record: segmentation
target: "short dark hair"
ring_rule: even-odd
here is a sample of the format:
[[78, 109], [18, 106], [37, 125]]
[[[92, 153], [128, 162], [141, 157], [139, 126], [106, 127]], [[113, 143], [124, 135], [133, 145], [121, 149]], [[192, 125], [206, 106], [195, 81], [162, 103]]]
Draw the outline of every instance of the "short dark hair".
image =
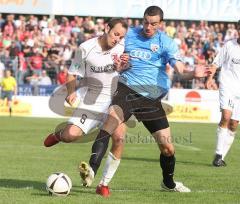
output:
[[237, 26], [240, 30], [240, 19], [237, 24]]
[[151, 16], [155, 16], [159, 15], [160, 16], [160, 20], [162, 21], [164, 16], [164, 12], [163, 11], [160, 7], [156, 6], [151, 6], [147, 8], [144, 13], [144, 17], [146, 15]]
[[126, 20], [123, 18], [111, 18], [108, 23], [108, 25], [110, 29], [111, 30], [115, 25], [119, 23], [127, 30], [128, 29], [128, 25]]

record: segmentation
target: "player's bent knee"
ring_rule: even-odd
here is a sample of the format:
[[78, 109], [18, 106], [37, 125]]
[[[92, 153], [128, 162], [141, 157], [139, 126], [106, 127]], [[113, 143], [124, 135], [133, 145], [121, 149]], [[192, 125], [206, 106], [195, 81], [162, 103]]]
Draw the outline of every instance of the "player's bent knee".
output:
[[238, 125], [238, 121], [230, 121], [229, 127], [228, 128], [233, 132], [235, 132], [237, 129]]
[[227, 127], [230, 123], [231, 117], [229, 115], [223, 114], [221, 118], [221, 120], [219, 126], [222, 127]]
[[69, 143], [75, 141], [81, 137], [83, 132], [82, 131], [81, 129], [73, 126], [69, 126], [71, 127], [67, 127], [63, 132], [61, 136], [61, 140], [64, 142]]
[[227, 128], [229, 123], [229, 120], [225, 118], [222, 118], [219, 124], [219, 126], [223, 128]]
[[172, 145], [169, 145], [161, 147], [161, 153], [166, 156], [170, 156], [174, 155], [175, 151], [174, 146]]
[[118, 146], [120, 146], [124, 144], [124, 137], [118, 137], [116, 138], [112, 138], [113, 145]]

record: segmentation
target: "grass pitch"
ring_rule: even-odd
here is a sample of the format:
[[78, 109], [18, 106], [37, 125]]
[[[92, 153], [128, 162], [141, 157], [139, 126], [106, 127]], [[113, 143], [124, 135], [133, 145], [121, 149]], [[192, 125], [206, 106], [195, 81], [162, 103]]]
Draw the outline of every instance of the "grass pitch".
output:
[[[82, 160], [88, 161], [92, 143], [59, 144], [51, 148], [47, 148], [43, 147], [43, 141], [46, 135], [55, 129], [53, 128], [64, 120], [56, 119], [46, 119], [7, 117], [0, 117], [0, 203], [5, 204], [38, 204], [85, 203], [107, 203], [111, 204], [136, 203], [220, 203], [240, 203], [240, 192], [239, 188], [240, 184], [239, 139], [236, 138], [231, 150], [226, 159], [228, 166], [224, 168], [215, 168], [211, 166], [215, 145], [215, 138], [216, 124], [209, 124], [171, 123], [172, 134], [176, 148], [176, 161], [175, 180], [182, 182], [193, 191], [189, 194], [160, 192], [161, 172], [159, 162], [159, 152], [157, 146], [151, 138], [149, 134], [140, 123], [134, 128], [130, 128], [127, 135], [125, 151], [118, 170], [110, 185], [112, 194], [110, 198], [105, 199], [95, 194], [95, 187], [99, 182], [105, 158], [100, 168], [92, 188], [85, 188], [81, 186], [80, 180], [77, 169], [78, 163]], [[48, 176], [54, 172], [64, 172], [72, 179], [73, 187], [69, 196], [64, 198], [60, 197], [53, 197], [48, 195], [45, 189], [45, 183]]]

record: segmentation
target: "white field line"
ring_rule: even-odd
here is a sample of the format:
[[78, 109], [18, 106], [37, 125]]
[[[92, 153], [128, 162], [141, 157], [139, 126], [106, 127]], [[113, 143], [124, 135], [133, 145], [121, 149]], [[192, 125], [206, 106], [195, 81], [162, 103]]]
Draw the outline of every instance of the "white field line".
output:
[[[128, 188], [124, 189], [111, 189], [110, 187], [110, 191], [113, 192], [134, 192], [132, 193], [137, 192], [154, 192], [165, 193], [169, 193], [165, 191], [162, 191], [160, 188], [159, 190], [153, 189], [155, 190], [147, 189], [126, 189]], [[236, 194], [240, 194], [240, 191], [224, 190], [212, 190], [214, 189], [209, 190], [203, 189], [204, 190], [199, 190], [195, 189], [197, 190], [193, 190], [189, 193], [219, 193]], [[95, 192], [95, 188], [81, 188], [81, 190], [92, 192]], [[175, 192], [170, 192], [173, 193]]]
[[[165, 193], [169, 193], [165, 191], [161, 191], [161, 189], [157, 190], [145, 189], [110, 189], [111, 192], [137, 192], [154, 192]], [[219, 193], [236, 194], [240, 194], [240, 191], [218, 190], [208, 190], [204, 189], [206, 190], [193, 190], [189, 193]], [[81, 187], [81, 190], [88, 192], [95, 192], [95, 188], [89, 188]], [[31, 190], [35, 188], [32, 186], [27, 186], [18, 188], [19, 189]], [[2, 187], [5, 188], [9, 188], [7, 187]], [[173, 193], [172, 191], [171, 193]], [[73, 188], [74, 190], [74, 187]]]
[[201, 149], [197, 147], [187, 145], [177, 144], [179, 143], [174, 143], [174, 145], [188, 150], [199, 151], [201, 151]]

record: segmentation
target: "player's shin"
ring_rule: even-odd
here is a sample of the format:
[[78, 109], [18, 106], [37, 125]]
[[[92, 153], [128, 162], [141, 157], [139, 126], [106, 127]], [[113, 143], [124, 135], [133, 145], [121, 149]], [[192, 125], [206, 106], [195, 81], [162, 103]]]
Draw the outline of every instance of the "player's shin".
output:
[[223, 128], [219, 126], [217, 130], [217, 139], [216, 150], [216, 154], [221, 155], [223, 154], [224, 141], [226, 136], [228, 136], [228, 130], [227, 128]]
[[101, 163], [102, 159], [104, 156], [107, 150], [109, 141], [111, 135], [107, 132], [104, 130], [100, 130], [100, 131], [97, 137], [96, 138], [94, 143], [92, 147], [92, 153], [90, 158], [89, 163], [95, 174], [96, 175], [98, 169]]
[[162, 154], [160, 154], [160, 165], [162, 169], [163, 181], [163, 182], [167, 187], [171, 189], [175, 188], [176, 183], [175, 185], [173, 178], [174, 174], [175, 162], [175, 157], [174, 155], [168, 156], [166, 156]]
[[224, 160], [224, 159], [231, 147], [231, 146], [233, 143], [235, 136], [236, 132], [232, 132], [231, 130], [228, 130], [228, 134], [226, 135], [225, 136], [223, 151], [222, 156], [222, 160]]
[[120, 163], [120, 159], [118, 159], [110, 152], [109, 152], [106, 162], [104, 169], [102, 178], [100, 182], [100, 185], [107, 186], [108, 186], [109, 183], [113, 177]]

